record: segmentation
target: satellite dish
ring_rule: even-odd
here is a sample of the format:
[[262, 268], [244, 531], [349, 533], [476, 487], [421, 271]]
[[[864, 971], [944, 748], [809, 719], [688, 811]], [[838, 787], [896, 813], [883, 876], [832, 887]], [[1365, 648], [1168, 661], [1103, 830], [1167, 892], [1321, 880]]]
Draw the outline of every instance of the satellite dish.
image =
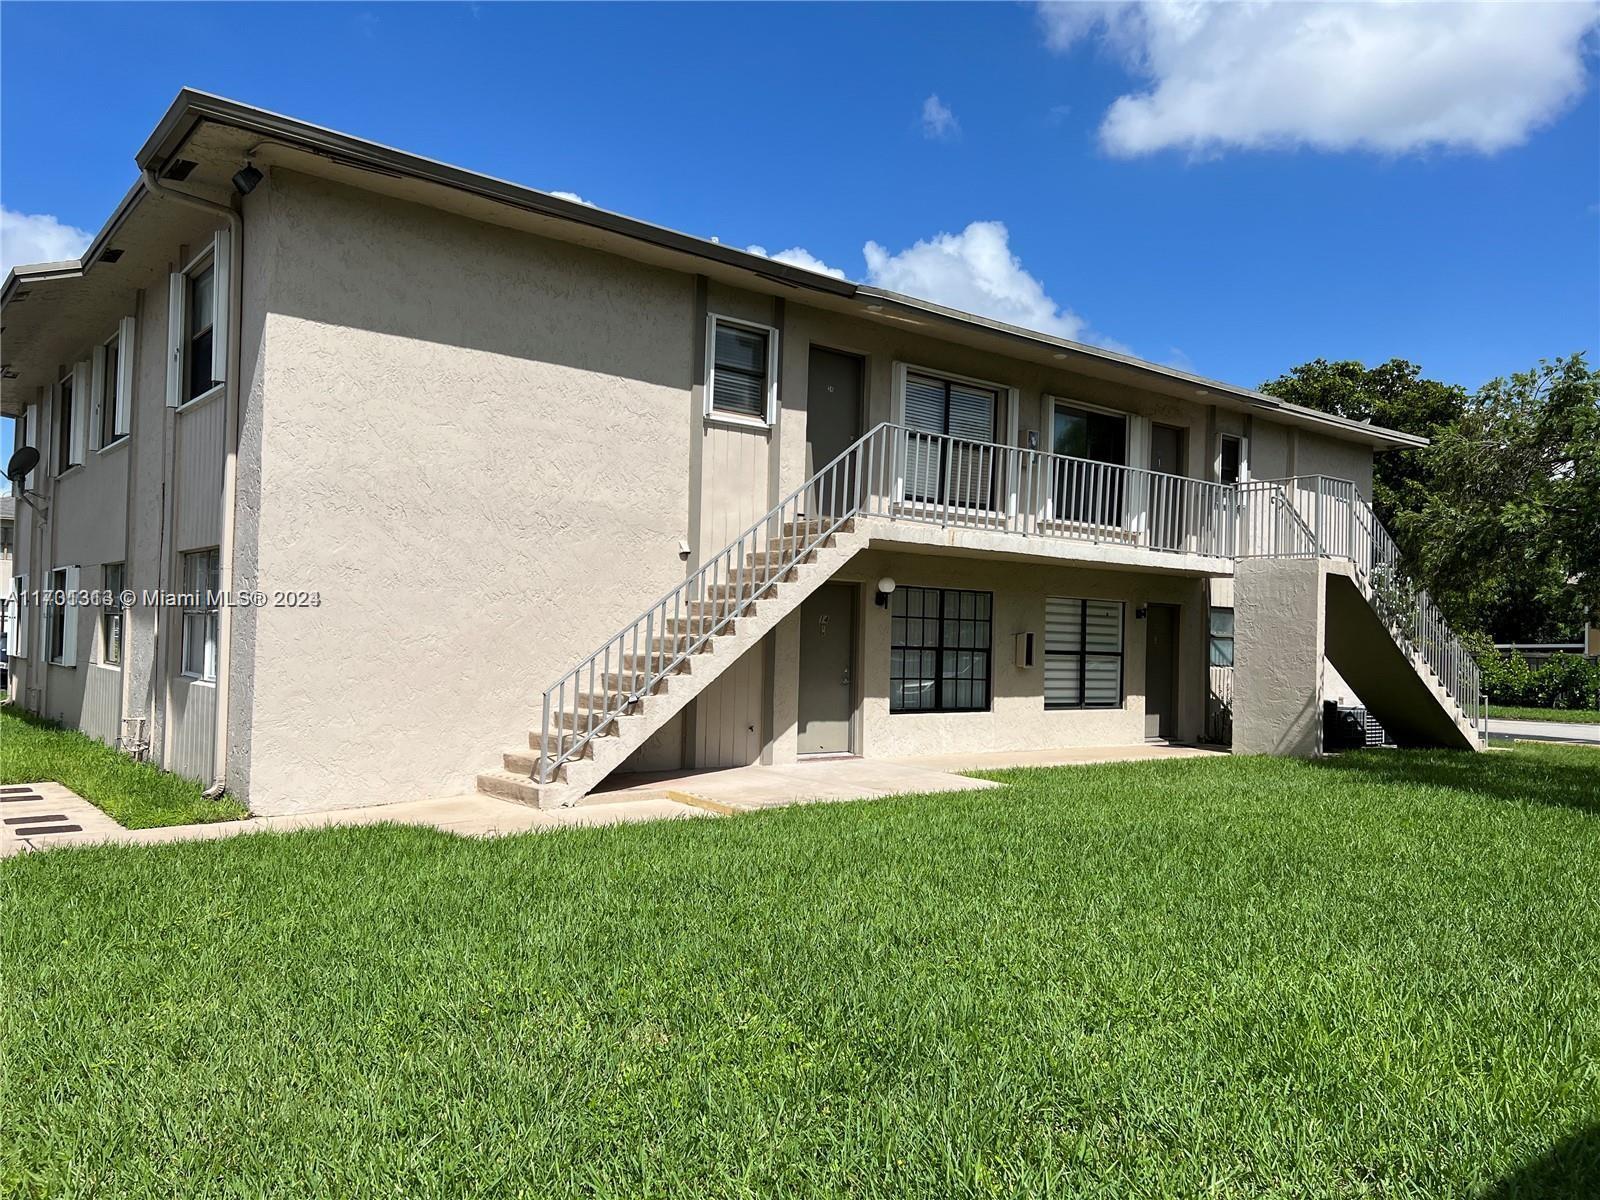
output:
[[5, 473], [6, 480], [19, 484], [39, 463], [40, 455], [36, 448], [29, 446], [22, 446], [17, 448], [9, 460]]

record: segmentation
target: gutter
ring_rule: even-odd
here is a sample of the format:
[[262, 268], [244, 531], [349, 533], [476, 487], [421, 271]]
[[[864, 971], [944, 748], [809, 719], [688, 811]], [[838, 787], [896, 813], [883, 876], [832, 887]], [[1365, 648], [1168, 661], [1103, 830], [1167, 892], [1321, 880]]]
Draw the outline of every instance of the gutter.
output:
[[[212, 799], [221, 794], [226, 786], [231, 680], [229, 672], [232, 614], [233, 567], [236, 519], [238, 442], [240, 417], [240, 378], [242, 310], [242, 217], [236, 209], [163, 185], [149, 167], [141, 175], [142, 187], [153, 195], [193, 207], [226, 219], [230, 228], [230, 282], [228, 329], [229, 338], [227, 372], [224, 384], [225, 420], [221, 526], [219, 553], [219, 586], [223, 599], [218, 612], [217, 687], [213, 760], [214, 779], [205, 794]], [[156, 667], [163, 689], [167, 672], [164, 658], [158, 652]], [[159, 647], [162, 613], [157, 615], [157, 642]], [[168, 570], [167, 555], [164, 551], [160, 569]]]

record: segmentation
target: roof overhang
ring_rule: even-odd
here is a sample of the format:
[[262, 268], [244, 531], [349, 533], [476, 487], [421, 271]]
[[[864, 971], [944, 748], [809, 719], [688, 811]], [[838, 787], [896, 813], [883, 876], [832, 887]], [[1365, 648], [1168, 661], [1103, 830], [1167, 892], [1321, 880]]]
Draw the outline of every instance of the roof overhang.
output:
[[[215, 166], [224, 159], [235, 164], [246, 154], [267, 161], [277, 154], [288, 166], [315, 162], [366, 187], [510, 224], [505, 210], [525, 215], [528, 229], [666, 265], [734, 280], [780, 294], [805, 293], [821, 307], [848, 310], [874, 320], [906, 320], [1071, 369], [1206, 404], [1269, 415], [1286, 424], [1318, 430], [1378, 448], [1407, 448], [1427, 445], [1427, 439], [1301, 407], [1259, 392], [949, 308], [925, 300], [854, 283], [220, 97], [184, 88], [134, 158], [139, 169], [166, 175], [176, 161], [195, 155], [195, 146], [209, 151], [219, 177], [201, 181], [213, 188], [224, 187], [230, 169]], [[15, 269], [0, 290], [0, 312], [6, 312], [21, 292], [73, 286], [95, 268], [148, 194], [136, 182], [79, 262]], [[13, 411], [14, 398], [0, 391], [5, 411]]]

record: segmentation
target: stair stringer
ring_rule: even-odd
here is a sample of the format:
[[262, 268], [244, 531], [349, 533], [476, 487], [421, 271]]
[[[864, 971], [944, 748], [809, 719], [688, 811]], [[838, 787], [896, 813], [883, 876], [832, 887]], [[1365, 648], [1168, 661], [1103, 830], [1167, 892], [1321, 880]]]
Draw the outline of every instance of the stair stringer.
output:
[[504, 769], [478, 775], [478, 791], [545, 809], [583, 804], [589, 794], [652, 736], [686, 708], [744, 654], [753, 649], [818, 588], [838, 574], [869, 543], [865, 533], [839, 531], [792, 570], [787, 578], [737, 615], [731, 632], [715, 634], [692, 659], [689, 672], [667, 676], [656, 690], [635, 703], [631, 712], [614, 718], [615, 732], [593, 738], [588, 756], [563, 763], [555, 781], [539, 784], [532, 775], [537, 764], [540, 729], [530, 729], [528, 751], [507, 751]]

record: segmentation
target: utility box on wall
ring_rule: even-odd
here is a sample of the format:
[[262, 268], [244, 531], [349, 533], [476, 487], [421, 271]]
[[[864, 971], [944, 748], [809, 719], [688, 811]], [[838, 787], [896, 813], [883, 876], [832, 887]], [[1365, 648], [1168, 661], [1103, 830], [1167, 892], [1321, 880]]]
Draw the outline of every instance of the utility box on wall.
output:
[[1015, 663], [1018, 668], [1029, 669], [1035, 667], [1035, 634], [1031, 632], [1015, 634]]

